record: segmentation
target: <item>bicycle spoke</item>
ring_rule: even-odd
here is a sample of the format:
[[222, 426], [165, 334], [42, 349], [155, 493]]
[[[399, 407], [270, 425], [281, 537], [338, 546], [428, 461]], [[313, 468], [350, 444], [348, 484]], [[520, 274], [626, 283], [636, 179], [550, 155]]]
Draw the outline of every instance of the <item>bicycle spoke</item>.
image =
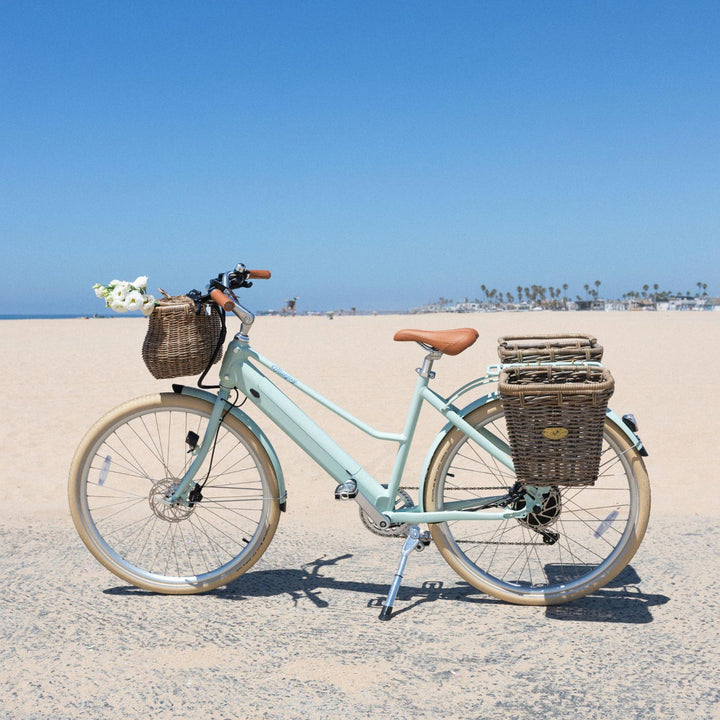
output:
[[[192, 578], [209, 578], [208, 582], [218, 584], [232, 568], [254, 563], [255, 557], [245, 558], [271, 535], [277, 522], [277, 515], [269, 524], [268, 511], [279, 504], [278, 492], [267, 483], [267, 464], [248, 443], [239, 424], [223, 424], [214, 443], [197, 476], [202, 498], [191, 503], [187, 497], [171, 504], [168, 500], [196, 455], [188, 452], [187, 438], [190, 430], [203, 439], [209, 415], [181, 407], [164, 408], [151, 405], [135, 414], [109, 424], [88, 456], [84, 472], [82, 507], [95, 541], [103, 550], [107, 563], [143, 583], [157, 584], [183, 592], [192, 592]], [[174, 405], [186, 402], [171, 396]], [[209, 406], [198, 401], [190, 401], [204, 408]]]
[[[464, 577], [480, 588], [507, 599], [535, 604], [534, 598], [540, 593], [564, 595], [576, 590], [580, 596], [601, 571], [633, 537], [631, 530], [636, 514], [636, 480], [627, 457], [633, 447], [623, 447], [624, 435], [605, 436], [597, 482], [589, 486], [554, 487], [550, 477], [547, 482], [548, 488], [525, 518], [482, 521], [483, 512], [478, 512], [478, 520], [443, 523], [431, 528], [437, 543], [446, 546], [455, 560], [450, 564]], [[432, 469], [437, 474], [426, 483], [426, 505], [439, 509], [454, 501], [477, 499], [478, 508], [493, 488], [510, 492], [516, 483], [513, 473], [481, 447], [459, 432], [450, 430], [446, 446], [439, 449], [437, 455], [440, 459]], [[475, 426], [507, 442], [501, 403], [494, 401], [473, 412], [481, 420]], [[523, 508], [516, 499], [509, 509]]]

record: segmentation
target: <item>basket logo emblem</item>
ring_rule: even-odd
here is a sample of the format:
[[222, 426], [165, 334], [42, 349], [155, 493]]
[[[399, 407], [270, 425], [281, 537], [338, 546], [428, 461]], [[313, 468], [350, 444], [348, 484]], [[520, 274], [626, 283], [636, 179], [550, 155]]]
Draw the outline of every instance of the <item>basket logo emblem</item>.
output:
[[568, 429], [563, 427], [548, 427], [543, 430], [543, 436], [548, 439], [553, 440], [560, 440], [565, 438], [568, 434]]

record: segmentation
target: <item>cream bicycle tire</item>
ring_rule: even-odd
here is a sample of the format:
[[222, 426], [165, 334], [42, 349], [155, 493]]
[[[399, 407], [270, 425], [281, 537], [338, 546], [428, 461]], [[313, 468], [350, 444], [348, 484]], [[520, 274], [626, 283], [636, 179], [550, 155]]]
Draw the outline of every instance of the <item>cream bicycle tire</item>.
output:
[[199, 398], [164, 393], [137, 398], [120, 406], [99, 420], [83, 439], [72, 461], [68, 489], [71, 514], [80, 537], [97, 560], [115, 575], [138, 587], [165, 594], [188, 594], [202, 592], [225, 585], [248, 570], [262, 555], [274, 535], [280, 516], [278, 481], [270, 459], [255, 435], [235, 417], [228, 413], [218, 431], [212, 468], [208, 474], [209, 461], [207, 457], [196, 478], [200, 482], [209, 474], [200, 500], [191, 506], [170, 506], [162, 501], [193, 460], [185, 440], [190, 429], [201, 438], [213, 405]]
[[[460, 576], [477, 589], [502, 600], [522, 605], [552, 605], [580, 598], [607, 584], [624, 569], [639, 547], [647, 526], [650, 509], [650, 488], [644, 461], [624, 431], [606, 417], [599, 479], [594, 485], [583, 487], [556, 487], [544, 498], [542, 511], [525, 520], [512, 519], [430, 524], [430, 532], [442, 556]], [[437, 448], [427, 473], [424, 496], [425, 508], [431, 511], [442, 509], [444, 503], [479, 495], [500, 494], [514, 485], [516, 476], [456, 429], [451, 429]], [[501, 401], [495, 400], [477, 408], [465, 419], [475, 427], [484, 427], [506, 439]], [[546, 543], [540, 529], [559, 535], [556, 543]]]

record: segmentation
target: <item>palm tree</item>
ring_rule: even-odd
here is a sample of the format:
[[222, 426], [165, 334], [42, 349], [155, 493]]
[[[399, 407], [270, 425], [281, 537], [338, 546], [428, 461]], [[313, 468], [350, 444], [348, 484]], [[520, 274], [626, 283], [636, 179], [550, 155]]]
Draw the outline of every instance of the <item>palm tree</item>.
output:
[[485, 296], [485, 300], [483, 301], [483, 305], [487, 307], [489, 296], [489, 292], [487, 286], [484, 284], [481, 285], [481, 290], [482, 290]]

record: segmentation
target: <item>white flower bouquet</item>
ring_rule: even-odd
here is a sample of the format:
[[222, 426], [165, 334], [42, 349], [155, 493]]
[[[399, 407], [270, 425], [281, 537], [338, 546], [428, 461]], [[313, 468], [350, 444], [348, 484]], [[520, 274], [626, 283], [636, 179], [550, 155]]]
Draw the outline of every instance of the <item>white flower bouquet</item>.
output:
[[107, 285], [94, 284], [93, 288], [97, 297], [104, 300], [107, 307], [116, 312], [123, 313], [130, 311], [141, 310], [144, 316], [150, 316], [155, 307], [155, 300], [154, 296], [146, 292], [147, 276], [140, 276], [132, 282], [113, 280]]

